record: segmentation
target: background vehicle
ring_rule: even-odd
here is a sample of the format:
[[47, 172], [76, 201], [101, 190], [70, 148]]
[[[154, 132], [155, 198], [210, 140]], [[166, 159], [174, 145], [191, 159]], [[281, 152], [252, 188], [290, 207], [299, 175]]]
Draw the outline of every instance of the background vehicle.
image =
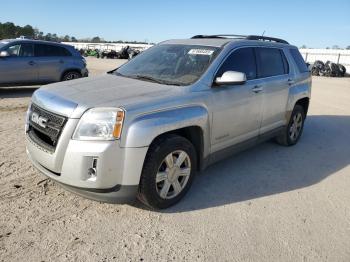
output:
[[[254, 36], [217, 35], [209, 36], [198, 35], [190, 39], [165, 41], [147, 50], [109, 74], [77, 82], [73, 85], [55, 84], [41, 88], [34, 93], [28, 113], [26, 126], [27, 152], [35, 167], [43, 173], [69, 190], [92, 199], [113, 202], [136, 196], [145, 204], [155, 208], [166, 208], [178, 202], [190, 188], [196, 172], [229, 155], [268, 139], [275, 138], [281, 145], [294, 146], [300, 139], [308, 109], [311, 92], [311, 74], [297, 48], [280, 39], [268, 37]], [[80, 86], [84, 93], [79, 92]]]
[[15, 39], [13, 40], [4, 40], [0, 41], [0, 84], [34, 83], [47, 83], [73, 79], [88, 76], [88, 71], [86, 68], [86, 63], [78, 51], [75, 50], [74, 47], [57, 43], [42, 41], [23, 39]]
[[100, 57], [103, 58], [105, 58], [114, 59], [118, 57], [118, 52], [117, 52], [112, 48], [115, 46], [107, 44], [106, 44], [105, 43], [104, 48], [100, 53]]

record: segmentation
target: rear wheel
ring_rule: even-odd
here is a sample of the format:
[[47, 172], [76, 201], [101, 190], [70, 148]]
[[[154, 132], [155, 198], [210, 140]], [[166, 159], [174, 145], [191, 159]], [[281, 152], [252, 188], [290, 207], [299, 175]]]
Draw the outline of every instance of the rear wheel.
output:
[[78, 72], [74, 71], [70, 71], [68, 73], [67, 71], [64, 75], [63, 74], [62, 81], [66, 81], [80, 78], [83, 76]]
[[277, 142], [282, 145], [287, 146], [291, 146], [296, 144], [299, 140], [302, 134], [305, 118], [306, 117], [304, 109], [302, 106], [297, 104], [294, 108], [288, 124], [284, 131], [277, 137]]
[[192, 183], [196, 170], [196, 152], [193, 145], [185, 138], [175, 135], [168, 135], [153, 142], [146, 157], [141, 177], [138, 197], [141, 202], [153, 208], [161, 209], [169, 207], [175, 204], [186, 194]]

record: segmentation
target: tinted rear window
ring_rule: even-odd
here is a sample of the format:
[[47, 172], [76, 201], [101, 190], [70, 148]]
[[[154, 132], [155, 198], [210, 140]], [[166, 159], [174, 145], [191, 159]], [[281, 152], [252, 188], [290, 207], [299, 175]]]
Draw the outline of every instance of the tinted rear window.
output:
[[35, 56], [41, 57], [56, 56], [71, 56], [71, 54], [66, 48], [58, 46], [53, 45], [41, 44], [35, 44]]
[[21, 46], [19, 55], [23, 57], [32, 57], [33, 55], [33, 45], [29, 43], [22, 43]]
[[307, 72], [309, 71], [307, 66], [303, 58], [300, 53], [297, 49], [290, 49], [290, 52], [298, 68], [301, 73], [303, 72]]
[[253, 48], [240, 48], [232, 53], [225, 61], [219, 70], [217, 75], [221, 77], [224, 72], [229, 71], [234, 71], [241, 72], [246, 74], [247, 80], [255, 79], [257, 74], [256, 71], [256, 65], [255, 56]]
[[288, 65], [287, 61], [286, 61], [283, 53], [280, 49], [274, 48], [257, 48], [257, 57], [259, 65], [259, 77], [268, 77], [281, 75], [289, 73], [288, 72]]

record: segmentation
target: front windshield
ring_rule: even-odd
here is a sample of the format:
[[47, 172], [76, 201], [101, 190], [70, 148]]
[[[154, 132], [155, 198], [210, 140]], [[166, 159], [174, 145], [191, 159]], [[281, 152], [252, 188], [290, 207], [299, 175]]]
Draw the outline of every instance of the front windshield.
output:
[[7, 42], [1, 42], [0, 40], [0, 49], [3, 49], [1, 48], [7, 44]]
[[219, 48], [215, 47], [201, 46], [193, 45], [163, 44], [151, 48], [142, 53], [115, 71], [115, 74], [147, 81], [151, 81], [164, 84], [173, 85], [188, 85], [193, 83], [199, 79], [214, 59], [219, 51]]

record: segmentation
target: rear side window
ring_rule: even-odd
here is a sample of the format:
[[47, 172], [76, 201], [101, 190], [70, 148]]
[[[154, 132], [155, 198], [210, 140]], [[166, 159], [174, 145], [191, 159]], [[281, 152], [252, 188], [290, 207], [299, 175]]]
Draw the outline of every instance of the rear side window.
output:
[[300, 53], [297, 49], [290, 49], [290, 52], [298, 68], [301, 73], [309, 71], [307, 66], [303, 58]]
[[255, 79], [257, 75], [256, 64], [254, 50], [253, 48], [240, 48], [232, 53], [225, 61], [219, 70], [217, 75], [221, 77], [223, 73], [227, 71], [234, 71], [241, 72], [246, 74], [247, 80]]
[[34, 55], [33, 52], [33, 45], [29, 43], [22, 43], [21, 46], [19, 55], [22, 57], [32, 57]]
[[71, 53], [66, 49], [62, 47], [53, 45], [41, 44], [35, 44], [35, 56], [39, 57], [66, 56], [71, 56]]
[[289, 69], [288, 68], [288, 64], [285, 57], [284, 56], [283, 52], [279, 49], [275, 48], [257, 48], [257, 56], [259, 67], [259, 77], [268, 77], [282, 75], [287, 74]]

